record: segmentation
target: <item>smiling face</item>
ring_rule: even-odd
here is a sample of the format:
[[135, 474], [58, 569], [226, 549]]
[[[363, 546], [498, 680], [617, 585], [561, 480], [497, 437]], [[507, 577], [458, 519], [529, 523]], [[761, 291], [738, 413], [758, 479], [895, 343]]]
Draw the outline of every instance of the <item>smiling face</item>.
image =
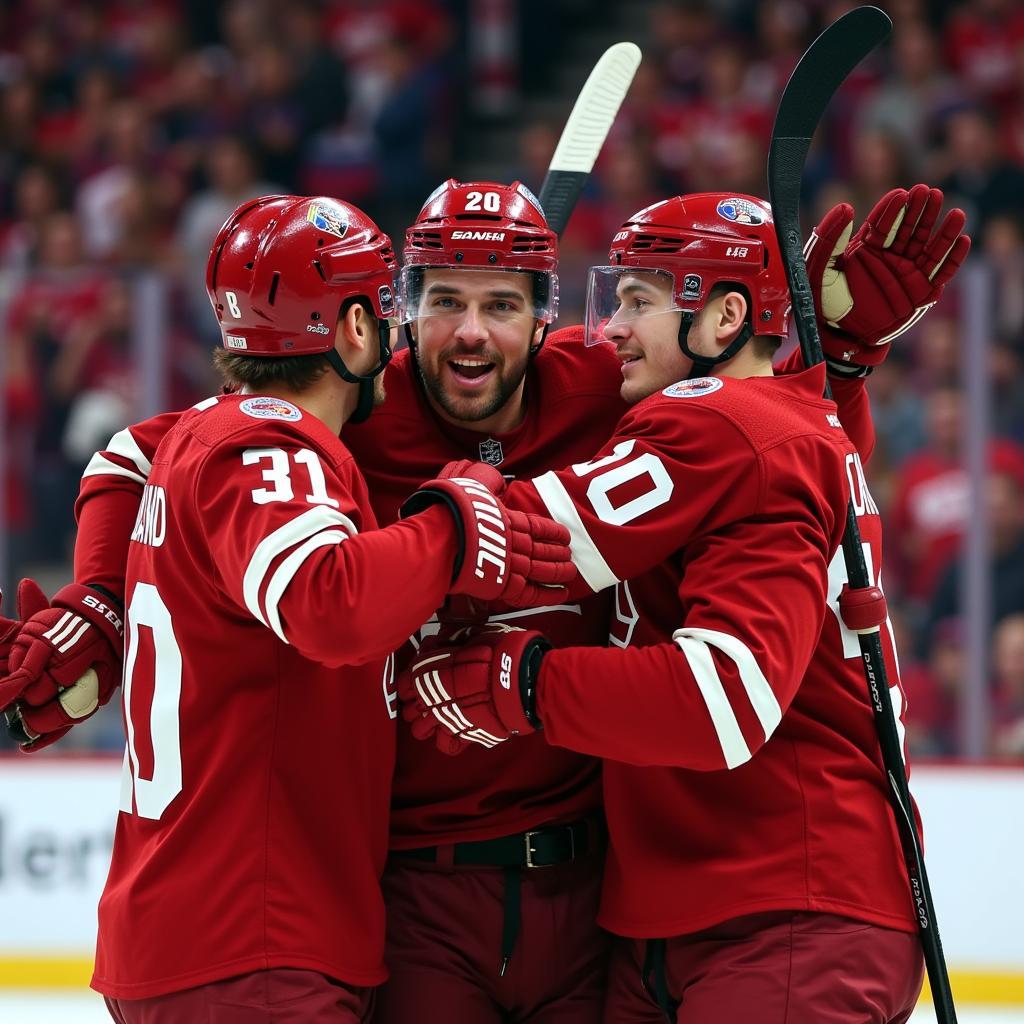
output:
[[533, 317], [533, 283], [530, 274], [505, 271], [426, 269], [423, 274], [418, 316], [413, 325], [419, 366], [430, 401], [446, 419], [482, 430], [499, 431], [514, 427], [521, 415], [521, 395], [532, 344], [540, 341], [543, 324]]
[[672, 279], [665, 274], [640, 272], [635, 274], [625, 273], [618, 277], [615, 292], [617, 309], [603, 327], [604, 338], [616, 345], [616, 353], [622, 364], [623, 383], [621, 389], [622, 399], [632, 404], [687, 376], [693, 364], [679, 348], [678, 337], [681, 315], [673, 302]]

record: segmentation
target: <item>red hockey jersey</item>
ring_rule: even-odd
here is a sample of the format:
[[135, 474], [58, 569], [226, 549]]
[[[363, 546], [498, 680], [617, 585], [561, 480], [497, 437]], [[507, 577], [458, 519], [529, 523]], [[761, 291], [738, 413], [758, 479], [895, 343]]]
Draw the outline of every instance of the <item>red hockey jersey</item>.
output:
[[[395, 522], [402, 499], [450, 460], [469, 458], [492, 462], [508, 477], [529, 478], [574, 461], [587, 459], [599, 450], [626, 409], [618, 394], [622, 375], [611, 345], [584, 347], [580, 326], [555, 331], [530, 367], [526, 390], [526, 415], [521, 425], [506, 434], [491, 436], [451, 425], [437, 417], [423, 395], [409, 351], [398, 353], [384, 374], [387, 400], [365, 424], [345, 427], [343, 434], [368, 482], [373, 509], [380, 524]], [[400, 722], [392, 827], [392, 847], [406, 849], [435, 843], [491, 838], [547, 822], [572, 820], [592, 812], [600, 805], [599, 774], [595, 761], [533, 737], [490, 751], [469, 751], [456, 761], [415, 740]], [[123, 430], [87, 466], [78, 505], [79, 537], [75, 553], [75, 578], [121, 592], [128, 535], [156, 446], [181, 413], [168, 413]], [[517, 625], [541, 629], [558, 645], [604, 645], [612, 597], [611, 591], [565, 606], [541, 609], [534, 617], [518, 612], [500, 617]], [[864, 452], [874, 441], [862, 380], [836, 387], [849, 432]], [[784, 362], [783, 370], [800, 369], [799, 352]]]
[[[552, 334], [527, 373], [525, 417], [519, 426], [508, 433], [489, 435], [448, 424], [434, 413], [424, 397], [410, 352], [400, 352], [386, 371], [387, 400], [364, 425], [347, 426], [342, 433], [367, 479], [373, 506], [381, 522], [393, 522], [402, 501], [417, 485], [449, 461], [467, 458], [491, 462], [507, 477], [528, 478], [592, 454], [606, 441], [625, 407], [618, 394], [622, 376], [610, 345], [587, 349], [579, 327]], [[599, 811], [601, 800], [598, 761], [548, 743], [539, 735], [493, 750], [470, 750], [456, 760], [413, 738], [405, 721], [400, 722], [392, 811], [392, 847], [397, 849], [502, 836], [550, 822], [574, 820]], [[566, 605], [495, 615], [506, 622], [543, 630], [557, 645], [604, 645], [612, 595], [608, 592]]]
[[[100, 907], [94, 988], [117, 998], [143, 998], [267, 967], [305, 967], [359, 986], [383, 981], [384, 910], [378, 884], [386, 853], [396, 711], [390, 652], [433, 611], [446, 592], [456, 551], [455, 524], [445, 509], [432, 509], [386, 531], [377, 530], [363, 480], [348, 451], [320, 421], [278, 398], [230, 396], [208, 400], [180, 417], [148, 464], [127, 564], [124, 706], [127, 743], [113, 857]], [[133, 473], [124, 454], [110, 464]]]
[[[845, 575], [839, 546], [851, 489], [871, 566], [880, 566], [880, 524], [856, 454], [840, 427], [834, 404], [821, 398], [825, 370], [819, 367], [793, 376], [694, 380], [673, 385], [630, 410], [596, 458], [509, 488], [510, 505], [549, 514], [569, 528], [580, 576], [594, 589], [618, 584], [611, 650], [562, 649], [545, 656], [538, 685], [538, 707], [548, 742], [604, 757], [604, 790], [611, 839], [600, 923], [621, 935], [658, 938], [692, 932], [744, 914], [784, 909], [830, 912], [909, 931], [916, 928], [855, 637], [841, 626], [836, 603]], [[886, 640], [894, 701], [902, 702], [891, 643]]]

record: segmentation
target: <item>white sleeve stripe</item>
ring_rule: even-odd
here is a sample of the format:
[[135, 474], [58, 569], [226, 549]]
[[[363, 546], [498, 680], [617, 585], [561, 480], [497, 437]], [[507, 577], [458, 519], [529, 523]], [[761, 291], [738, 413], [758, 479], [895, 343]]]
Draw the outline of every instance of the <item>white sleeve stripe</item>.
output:
[[108, 475], [113, 476], [122, 476], [136, 481], [144, 485], [147, 481], [147, 477], [126, 468], [105, 458], [102, 453], [98, 452], [93, 455], [83, 473], [83, 477]]
[[325, 506], [314, 506], [269, 534], [257, 546], [245, 571], [243, 579], [243, 598], [247, 607], [259, 621], [268, 624], [260, 605], [260, 589], [270, 565], [277, 556], [315, 534], [331, 527], [341, 526], [349, 533], [354, 535], [358, 532], [351, 520], [341, 513]]
[[614, 585], [619, 581], [589, 534], [569, 494], [554, 472], [549, 472], [531, 480], [546, 506], [550, 517], [567, 528], [570, 533], [570, 547], [572, 559], [584, 581], [596, 592]]
[[721, 745], [727, 768], [732, 769], [748, 761], [752, 755], [743, 736], [714, 665], [710, 651], [705, 643], [678, 635], [678, 631], [673, 637], [685, 656], [707, 707]]
[[78, 620], [82, 624], [70, 639], [59, 645], [58, 649], [61, 653], [65, 653], [75, 645], [79, 641], [90, 625], [89, 621]]
[[[715, 647], [735, 663], [748, 698], [763, 728], [766, 740], [770, 738], [781, 721], [782, 711], [775, 694], [749, 648], [737, 638], [719, 631], [697, 628], [683, 628], [674, 632], [673, 638], [686, 654], [715, 724], [727, 763], [730, 768], [749, 759], [751, 755], [739, 727], [711, 657], [709, 646]], [[723, 705], [727, 712], [727, 721], [719, 709], [718, 719], [709, 699], [709, 693], [713, 702]], [[729, 764], [730, 759], [741, 755], [743, 759]], [[724, 732], [719, 726], [720, 721], [724, 721]], [[704, 675], [698, 672], [698, 664]]]
[[280, 621], [279, 602], [284, 592], [301, 565], [310, 554], [321, 547], [340, 543], [348, 539], [348, 534], [339, 530], [327, 530], [315, 535], [293, 551], [280, 565], [272, 577], [267, 589], [264, 600], [268, 623], [281, 640], [288, 644]]
[[129, 429], [125, 428], [113, 435], [105, 450], [132, 461], [143, 476], [148, 477], [152, 469], [152, 464], [146, 457]]

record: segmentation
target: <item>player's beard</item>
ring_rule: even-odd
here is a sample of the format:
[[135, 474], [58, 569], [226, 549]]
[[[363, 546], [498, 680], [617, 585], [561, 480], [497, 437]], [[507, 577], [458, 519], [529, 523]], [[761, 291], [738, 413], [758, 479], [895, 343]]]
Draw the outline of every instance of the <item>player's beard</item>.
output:
[[[528, 348], [520, 358], [510, 362], [498, 352], [466, 352], [460, 349], [451, 349], [442, 353], [428, 365], [421, 359], [417, 361], [425, 388], [432, 399], [453, 420], [471, 423], [487, 419], [499, 411], [517, 391], [527, 371], [530, 356]], [[492, 377], [480, 394], [467, 397], [445, 389], [442, 380], [446, 363], [451, 359], [470, 354], [484, 358], [495, 365]]]
[[373, 408], [377, 408], [385, 402], [386, 394], [384, 383], [384, 375], [382, 372], [373, 379]]

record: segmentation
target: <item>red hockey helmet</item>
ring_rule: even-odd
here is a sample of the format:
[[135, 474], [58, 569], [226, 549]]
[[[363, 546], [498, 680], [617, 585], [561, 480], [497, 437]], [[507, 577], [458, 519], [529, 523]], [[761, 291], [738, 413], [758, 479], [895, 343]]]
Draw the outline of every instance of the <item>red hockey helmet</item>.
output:
[[509, 185], [492, 182], [459, 182], [450, 178], [433, 192], [406, 233], [399, 297], [399, 318], [407, 323], [420, 318], [419, 295], [422, 270], [429, 268], [524, 272], [534, 275], [534, 317], [550, 324], [557, 316], [558, 292], [557, 264], [558, 258], [557, 237], [548, 225], [538, 200], [526, 186], [516, 180]]
[[226, 221], [212, 246], [206, 273], [207, 291], [221, 326], [224, 346], [240, 353], [259, 356], [287, 356], [334, 351], [335, 334], [342, 303], [350, 297], [365, 297], [381, 321], [395, 314], [394, 281], [396, 262], [390, 240], [369, 217], [350, 204], [326, 197], [266, 196], [242, 204]]
[[647, 207], [628, 220], [614, 236], [608, 257], [611, 266], [591, 268], [588, 284], [586, 338], [588, 344], [605, 341], [604, 328], [613, 317], [622, 318], [630, 314], [623, 309], [617, 291], [620, 279], [628, 269], [657, 273], [671, 279], [671, 310], [693, 315], [705, 304], [714, 285], [725, 282], [744, 285], [750, 297], [750, 327], [752, 334], [784, 336], [788, 333], [791, 302], [784, 268], [773, 225], [770, 206], [759, 198], [725, 193], [707, 193], [676, 197]]

